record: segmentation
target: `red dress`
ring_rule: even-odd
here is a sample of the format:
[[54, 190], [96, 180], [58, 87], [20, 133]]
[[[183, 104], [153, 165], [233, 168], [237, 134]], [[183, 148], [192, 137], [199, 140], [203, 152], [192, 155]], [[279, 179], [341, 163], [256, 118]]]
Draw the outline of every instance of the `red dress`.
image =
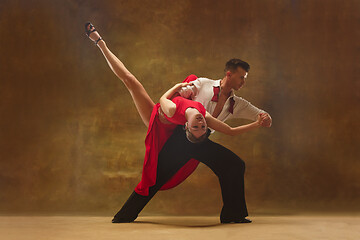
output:
[[[176, 97], [172, 100], [176, 105], [176, 111], [173, 117], [169, 119], [166, 115], [167, 120], [174, 124], [165, 124], [159, 121], [159, 113], [160, 103], [156, 104], [153, 109], [150, 120], [147, 135], [145, 141], [146, 149], [141, 182], [136, 186], [135, 190], [139, 195], [148, 196], [150, 187], [156, 184], [156, 179], [158, 155], [165, 143], [172, 134], [177, 125], [184, 125], [186, 121], [185, 114], [185, 110], [190, 107], [195, 108], [205, 117], [206, 110], [201, 103], [190, 100], [180, 97]], [[199, 163], [198, 161], [192, 159], [185, 164], [161, 189], [162, 190], [173, 188], [186, 179], [196, 168]]]

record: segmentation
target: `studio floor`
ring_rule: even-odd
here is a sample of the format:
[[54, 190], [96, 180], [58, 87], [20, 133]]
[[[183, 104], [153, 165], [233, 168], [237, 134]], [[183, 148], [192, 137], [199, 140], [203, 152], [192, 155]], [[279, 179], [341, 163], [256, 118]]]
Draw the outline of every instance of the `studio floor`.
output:
[[360, 216], [348, 216], [340, 215], [336, 216], [304, 215], [298, 215], [294, 216], [252, 216], [253, 223], [247, 224], [220, 224], [217, 217], [202, 217], [198, 216], [194, 217], [166, 216], [149, 216], [139, 217], [134, 223], [116, 224], [111, 223], [111, 217], [85, 216], [0, 216], [0, 240], [40, 240], [44, 239], [49, 240], [71, 240], [114, 239], [149, 240], [154, 239], [158, 240], [167, 239], [185, 240], [192, 239], [244, 239], [248, 240], [255, 239], [274, 239], [278, 240], [303, 239], [311, 239], [318, 240], [323, 239], [350, 240], [356, 240], [360, 239]]

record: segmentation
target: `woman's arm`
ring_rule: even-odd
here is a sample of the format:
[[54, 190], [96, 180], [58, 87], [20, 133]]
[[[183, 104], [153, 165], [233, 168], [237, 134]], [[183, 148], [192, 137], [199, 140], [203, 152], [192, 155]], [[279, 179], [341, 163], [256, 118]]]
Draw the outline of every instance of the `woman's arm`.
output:
[[212, 116], [207, 111], [205, 116], [208, 127], [209, 127], [215, 130], [223, 133], [229, 135], [233, 136], [241, 134], [255, 128], [260, 127], [265, 117], [264, 114], [259, 114], [257, 119], [258, 120], [252, 123], [236, 127], [233, 128], [217, 119]]
[[191, 83], [179, 83], [177, 84], [166, 92], [160, 99], [160, 105], [161, 109], [168, 117], [172, 117], [175, 113], [176, 109], [176, 104], [170, 100], [173, 96], [176, 93], [183, 87], [188, 85]]

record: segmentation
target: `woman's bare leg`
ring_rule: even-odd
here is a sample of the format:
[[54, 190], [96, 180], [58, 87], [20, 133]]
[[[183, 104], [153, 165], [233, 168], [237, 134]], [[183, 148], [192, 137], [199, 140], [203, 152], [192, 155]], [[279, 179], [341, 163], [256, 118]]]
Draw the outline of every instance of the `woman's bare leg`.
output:
[[[102, 52], [109, 66], [114, 73], [125, 85], [129, 91], [132, 97], [138, 111], [145, 125], [148, 127], [152, 111], [155, 104], [151, 99], [141, 83], [137, 80], [135, 76], [129, 72], [122, 62], [111, 52], [104, 41], [100, 40], [97, 45]], [[90, 34], [89, 38], [94, 41], [100, 38], [100, 35], [95, 31]]]

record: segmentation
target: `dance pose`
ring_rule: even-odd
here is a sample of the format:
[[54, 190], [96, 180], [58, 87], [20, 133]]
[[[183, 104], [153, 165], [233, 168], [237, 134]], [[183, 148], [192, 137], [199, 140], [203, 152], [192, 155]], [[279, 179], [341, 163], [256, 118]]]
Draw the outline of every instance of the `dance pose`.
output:
[[[133, 99], [139, 113], [144, 123], [148, 128], [148, 132], [145, 140], [146, 148], [142, 179], [129, 199], [118, 213], [114, 217], [113, 222], [130, 222], [136, 219], [138, 214], [155, 193], [163, 187], [168, 181], [173, 183], [168, 185], [163, 189], [167, 189], [177, 185], [182, 181], [194, 170], [189, 163], [190, 157], [180, 161], [176, 156], [175, 152], [167, 156], [162, 156], [162, 149], [168, 139], [174, 131], [181, 131], [186, 139], [186, 144], [190, 145], [194, 148], [201, 148], [207, 140], [207, 126], [215, 130], [231, 135], [236, 135], [261, 126], [266, 117], [262, 114], [258, 115], [256, 121], [250, 124], [233, 128], [215, 118], [205, 110], [202, 104], [182, 97], [174, 97], [176, 93], [184, 87], [191, 85], [193, 83], [185, 83], [177, 84], [163, 95], [160, 100], [160, 104], [155, 105], [139, 81], [128, 71], [124, 65], [108, 48], [105, 42], [91, 24], [87, 23], [85, 26], [87, 35], [101, 50], [109, 66], [117, 77], [122, 80], [129, 91]], [[197, 157], [196, 159], [205, 163], [216, 173], [216, 170], [212, 164]], [[185, 125], [186, 131], [175, 127], [176, 125]], [[162, 159], [169, 159], [159, 163], [160, 155]], [[139, 198], [142, 206], [139, 210], [139, 201]], [[181, 145], [175, 148], [181, 150]], [[165, 167], [170, 164], [171, 168]], [[195, 141], [200, 144], [194, 144]]]

